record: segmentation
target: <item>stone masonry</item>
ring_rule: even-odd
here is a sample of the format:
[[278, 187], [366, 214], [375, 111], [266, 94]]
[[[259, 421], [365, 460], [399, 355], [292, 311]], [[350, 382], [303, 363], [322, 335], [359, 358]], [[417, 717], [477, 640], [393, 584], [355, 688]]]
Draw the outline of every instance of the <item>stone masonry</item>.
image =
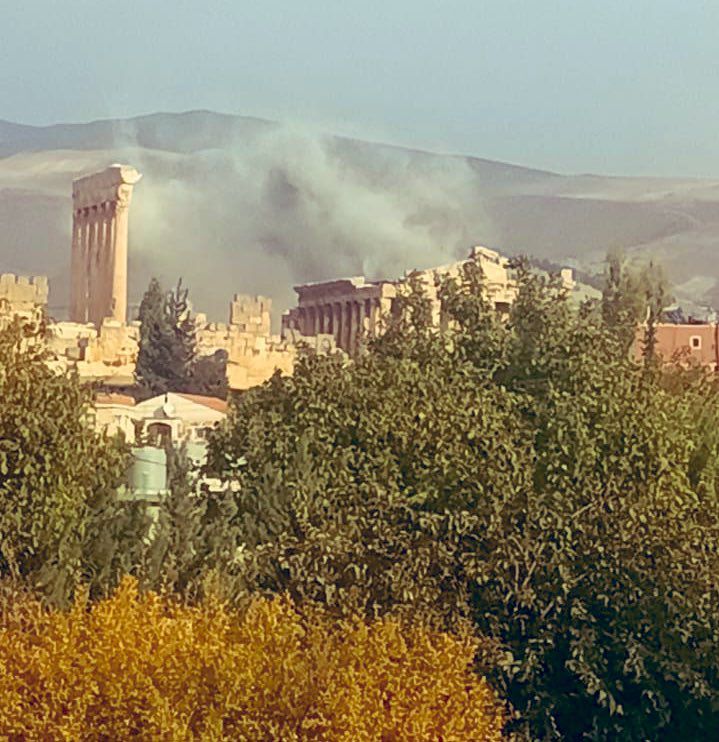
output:
[[79, 323], [90, 322], [100, 329], [104, 319], [109, 318], [121, 323], [126, 323], [127, 303], [127, 278], [129, 207], [134, 186], [142, 176], [133, 167], [115, 164], [102, 171], [81, 177], [73, 181], [73, 213], [70, 320]]
[[[251, 296], [236, 294], [230, 304], [229, 323], [208, 323], [203, 315], [197, 315], [197, 350], [199, 355], [209, 355], [219, 350], [225, 351], [228, 359], [227, 368], [228, 383], [231, 389], [242, 390], [263, 383], [277, 371], [291, 375], [297, 355], [297, 338], [284, 339], [271, 334], [271, 300], [262, 296]], [[330, 337], [322, 347], [335, 348]], [[313, 337], [310, 346], [316, 341]]]
[[[299, 333], [306, 338], [326, 334], [332, 336], [337, 346], [351, 355], [356, 354], [362, 335], [375, 336], [381, 332], [398, 294], [407, 289], [409, 273], [399, 279], [368, 282], [363, 276], [295, 286], [299, 304], [283, 315], [282, 328], [283, 337], [288, 338], [294, 333]], [[431, 300], [436, 323], [440, 321], [440, 309], [435, 280], [440, 275], [459, 275], [460, 268], [469, 260], [476, 262], [481, 266], [485, 279], [485, 291], [498, 312], [507, 313], [517, 293], [509, 268], [509, 260], [490, 248], [475, 246], [467, 259], [438, 267], [412, 273], [425, 285], [428, 296]], [[570, 273], [563, 273], [565, 281], [571, 281]]]
[[1, 274], [0, 279], [0, 327], [8, 326], [16, 317], [31, 321], [39, 319], [46, 308], [48, 299], [48, 279], [43, 276], [17, 276], [13, 274]]

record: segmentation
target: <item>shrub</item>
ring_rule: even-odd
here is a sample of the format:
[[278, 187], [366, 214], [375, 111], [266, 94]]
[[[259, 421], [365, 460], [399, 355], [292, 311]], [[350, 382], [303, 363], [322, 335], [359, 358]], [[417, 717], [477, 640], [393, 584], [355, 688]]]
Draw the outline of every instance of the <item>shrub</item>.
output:
[[503, 713], [488, 685], [470, 669], [477, 644], [466, 636], [451, 636], [389, 617], [368, 622], [358, 618], [337, 621], [316, 608], [302, 614], [288, 599], [253, 599], [245, 608], [231, 609], [211, 597], [192, 607], [150, 593], [139, 594], [135, 581], [127, 578], [113, 596], [90, 605], [79, 598], [69, 612], [45, 610], [28, 598], [7, 597], [0, 632], [0, 736], [34, 739], [124, 739], [134, 735], [156, 739], [228, 738], [239, 739], [327, 740], [389, 739], [500, 740]]

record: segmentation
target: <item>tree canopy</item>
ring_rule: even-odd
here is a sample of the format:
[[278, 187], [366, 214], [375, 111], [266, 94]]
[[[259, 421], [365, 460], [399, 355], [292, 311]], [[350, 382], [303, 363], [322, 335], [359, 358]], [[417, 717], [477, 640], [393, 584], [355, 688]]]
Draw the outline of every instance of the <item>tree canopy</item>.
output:
[[[487, 299], [480, 267], [469, 261], [458, 279], [445, 279], [438, 288], [443, 313], [440, 331], [420, 280], [409, 280], [383, 336], [366, 342], [359, 357], [303, 355], [290, 378], [279, 376], [234, 398], [228, 420], [212, 435], [207, 471], [233, 486], [196, 494], [181, 454], [173, 459], [172, 495], [148, 540], [146, 521], [133, 509], [118, 510], [112, 493], [122, 465], [122, 448], [89, 430], [85, 395], [75, 380], [53, 375], [36, 346], [17, 328], [0, 337], [0, 486], [4, 504], [0, 519], [2, 570], [52, 584], [65, 596], [83, 575], [99, 593], [108, 593], [123, 572], [135, 573], [144, 587], [163, 588], [193, 598], [211, 593], [241, 603], [258, 594], [287, 594], [303, 609], [319, 604], [328, 616], [413, 619], [433, 628], [480, 634], [475, 665], [513, 707], [512, 729], [535, 739], [714, 739], [719, 732], [719, 391], [715, 379], [704, 372], [637, 362], [631, 349], [638, 312], [655, 322], [664, 303], [662, 282], [609, 271], [602, 301], [575, 306], [560, 278], [540, 274], [520, 260], [513, 269], [519, 290], [508, 317], [499, 317]], [[154, 318], [163, 292], [151, 287], [145, 313]]]
[[27, 578], [59, 603], [67, 600], [77, 582], [96, 583], [99, 574], [117, 571], [117, 554], [105, 550], [105, 540], [119, 524], [115, 492], [123, 478], [127, 464], [125, 448], [119, 440], [111, 440], [95, 432], [91, 418], [91, 390], [81, 386], [76, 376], [58, 373], [49, 366], [39, 332], [18, 323], [0, 332], [0, 546], [0, 573]]
[[[496, 647], [487, 672], [512, 703], [532, 737], [645, 739], [682, 734], [704, 739], [718, 732], [719, 512], [717, 505], [719, 426], [716, 385], [699, 374], [636, 364], [629, 352], [621, 311], [608, 316], [608, 302], [573, 306], [560, 280], [535, 273], [521, 262], [515, 267], [519, 293], [506, 322], [485, 301], [480, 270], [470, 262], [459, 281], [446, 281], [440, 292], [448, 330], [440, 334], [431, 324], [429, 306], [417, 283], [386, 332], [353, 363], [339, 357], [303, 359], [290, 379], [278, 377], [242, 395], [212, 442], [210, 464], [216, 473], [239, 480], [236, 514], [230, 519], [242, 550], [223, 567], [241, 589], [288, 591], [297, 599], [319, 601], [336, 611], [361, 610], [368, 614], [405, 610], [446, 625], [469, 619]], [[620, 283], [612, 288], [614, 307], [631, 304]]]
[[139, 349], [135, 375], [140, 396], [148, 397], [172, 391], [226, 397], [228, 389], [226, 375], [227, 354], [222, 350], [210, 356], [198, 356], [196, 349], [196, 328], [188, 298], [188, 289], [183, 287], [181, 278], [173, 291], [165, 292], [157, 279], [152, 278], [139, 307], [140, 335]]

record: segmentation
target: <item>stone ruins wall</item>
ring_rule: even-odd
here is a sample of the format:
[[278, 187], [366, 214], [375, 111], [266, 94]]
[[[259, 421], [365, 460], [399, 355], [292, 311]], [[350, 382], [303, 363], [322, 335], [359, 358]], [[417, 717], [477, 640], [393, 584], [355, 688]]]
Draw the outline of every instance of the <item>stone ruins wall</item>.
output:
[[48, 279], [44, 276], [19, 276], [12, 274], [1, 274], [0, 279], [0, 328], [8, 326], [16, 318], [31, 321], [36, 321], [40, 319], [47, 305], [48, 297]]
[[384, 320], [391, 310], [392, 301], [396, 294], [396, 286], [391, 281], [368, 282], [362, 277], [294, 286], [299, 298], [297, 307], [286, 312], [282, 319], [282, 336], [295, 342], [301, 337], [305, 342], [317, 336], [327, 336], [339, 348], [350, 354], [357, 351], [362, 333], [379, 334]]
[[[392, 310], [393, 300], [409, 286], [409, 273], [398, 280], [367, 282], [364, 276], [296, 286], [298, 305], [283, 315], [282, 328], [283, 337], [289, 338], [291, 333], [299, 333], [306, 338], [326, 334], [332, 337], [337, 346], [351, 355], [357, 352], [362, 335], [376, 336], [380, 332]], [[428, 297], [432, 300], [432, 309], [435, 321], [440, 323], [440, 303], [437, 295], [436, 278], [445, 275], [456, 276], [468, 261], [477, 262], [483, 270], [487, 295], [499, 312], [507, 312], [516, 296], [516, 289], [509, 268], [509, 260], [495, 251], [482, 246], [475, 246], [466, 260], [413, 273], [425, 286]], [[572, 280], [570, 271], [564, 280]]]
[[291, 374], [297, 354], [297, 345], [271, 333], [271, 300], [261, 296], [249, 296], [236, 294], [230, 304], [230, 323], [207, 323], [204, 315], [197, 315], [197, 350], [200, 355], [210, 355], [219, 350], [226, 351], [228, 358], [228, 382], [231, 389], [243, 390], [262, 383], [268, 379], [278, 370], [284, 374]]
[[53, 357], [53, 367], [63, 370], [75, 370], [83, 381], [101, 381], [109, 385], [128, 386], [133, 383], [139, 343], [139, 322], [126, 325], [111, 319], [106, 319], [99, 330], [89, 323], [58, 322], [48, 326], [46, 342]]

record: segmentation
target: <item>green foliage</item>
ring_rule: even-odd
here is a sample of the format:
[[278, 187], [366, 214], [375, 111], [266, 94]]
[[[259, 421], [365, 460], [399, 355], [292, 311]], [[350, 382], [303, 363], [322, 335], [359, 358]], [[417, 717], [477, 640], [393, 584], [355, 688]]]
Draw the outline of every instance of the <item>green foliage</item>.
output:
[[651, 261], [640, 269], [629, 267], [622, 251], [613, 251], [608, 254], [601, 306], [604, 323], [620, 340], [628, 351], [636, 341], [637, 325], [644, 322], [646, 326], [642, 346], [642, 354], [647, 364], [652, 362], [656, 341], [655, 325], [661, 320], [663, 312], [669, 302], [667, 282], [662, 268]]
[[0, 333], [0, 523], [0, 570], [15, 577], [26, 577], [39, 586], [56, 602], [66, 602], [78, 580], [89, 580], [94, 587], [98, 577], [97, 560], [102, 561], [106, 576], [118, 566], [115, 557], [108, 553], [100, 554], [104, 547], [96, 536], [107, 531], [120, 515], [114, 494], [126, 468], [125, 451], [120, 443], [96, 434], [89, 419], [89, 390], [81, 387], [76, 377], [58, 374], [48, 366], [39, 333], [17, 324]]
[[211, 355], [197, 357], [193, 363], [189, 377], [184, 385], [183, 391], [187, 393], [207, 395], [223, 399], [227, 398], [229, 391], [227, 375], [227, 369], [228, 353], [223, 350], [218, 350]]
[[165, 393], [169, 391], [209, 395], [225, 398], [228, 392], [226, 374], [227, 354], [221, 351], [207, 357], [196, 357], [196, 329], [188, 299], [188, 289], [183, 288], [181, 278], [174, 291], [165, 292], [155, 277], [150, 283], [139, 308], [140, 338], [136, 374], [139, 396], [145, 398]]
[[601, 306], [572, 307], [559, 280], [535, 274], [520, 260], [515, 268], [520, 292], [507, 321], [500, 321], [483, 298], [481, 272], [470, 263], [458, 282], [446, 281], [441, 288], [446, 333], [433, 329], [419, 281], [400, 300], [388, 331], [352, 364], [338, 357], [303, 359], [292, 378], [276, 378], [236, 400], [229, 421], [212, 438], [210, 468], [238, 481], [237, 511], [229, 524], [241, 549], [229, 571], [238, 589], [287, 590], [297, 599], [315, 599], [340, 612], [406, 610], [450, 626], [468, 616], [499, 649], [494, 681], [515, 706], [532, 738], [644, 739], [715, 736], [718, 728], [719, 512], [717, 508], [718, 406], [717, 388], [699, 374], [637, 366], [627, 355], [629, 318], [634, 300], [628, 278], [614, 276]]
[[[0, 336], [0, 537], [3, 572], [29, 577], [62, 602], [79, 579], [87, 579], [94, 594], [106, 594], [124, 571], [137, 575], [144, 585], [199, 596], [211, 591], [239, 601], [251, 593], [289, 593], [298, 604], [320, 603], [340, 615], [407, 614], [444, 629], [470, 622], [488, 639], [476, 661], [516, 711], [515, 728], [537, 739], [712, 739], [719, 733], [719, 390], [700, 370], [660, 369], [647, 352], [645, 364], [634, 363], [628, 352], [638, 315], [652, 326], [665, 302], [663, 280], [652, 268], [637, 279], [612, 259], [602, 303], [573, 308], [559, 279], [538, 274], [520, 260], [513, 268], [520, 289], [508, 318], [499, 318], [485, 298], [482, 271], [470, 261], [458, 280], [444, 280], [439, 287], [442, 332], [432, 324], [432, 307], [417, 276], [400, 295], [385, 335], [366, 344], [355, 362], [339, 356], [301, 358], [292, 377], [277, 377], [235, 398], [229, 419], [212, 437], [208, 470], [237, 488], [200, 494], [184, 452], [170, 452], [172, 495], [151, 532], [142, 506], [119, 506], [113, 492], [124, 465], [121, 447], [91, 432], [87, 423], [87, 397], [74, 380], [53, 374], [38, 347], [16, 327]], [[178, 288], [171, 311], [158, 284], [144, 297], [145, 343], [158, 326], [181, 322], [186, 294]], [[189, 345], [166, 358], [190, 358]]]

